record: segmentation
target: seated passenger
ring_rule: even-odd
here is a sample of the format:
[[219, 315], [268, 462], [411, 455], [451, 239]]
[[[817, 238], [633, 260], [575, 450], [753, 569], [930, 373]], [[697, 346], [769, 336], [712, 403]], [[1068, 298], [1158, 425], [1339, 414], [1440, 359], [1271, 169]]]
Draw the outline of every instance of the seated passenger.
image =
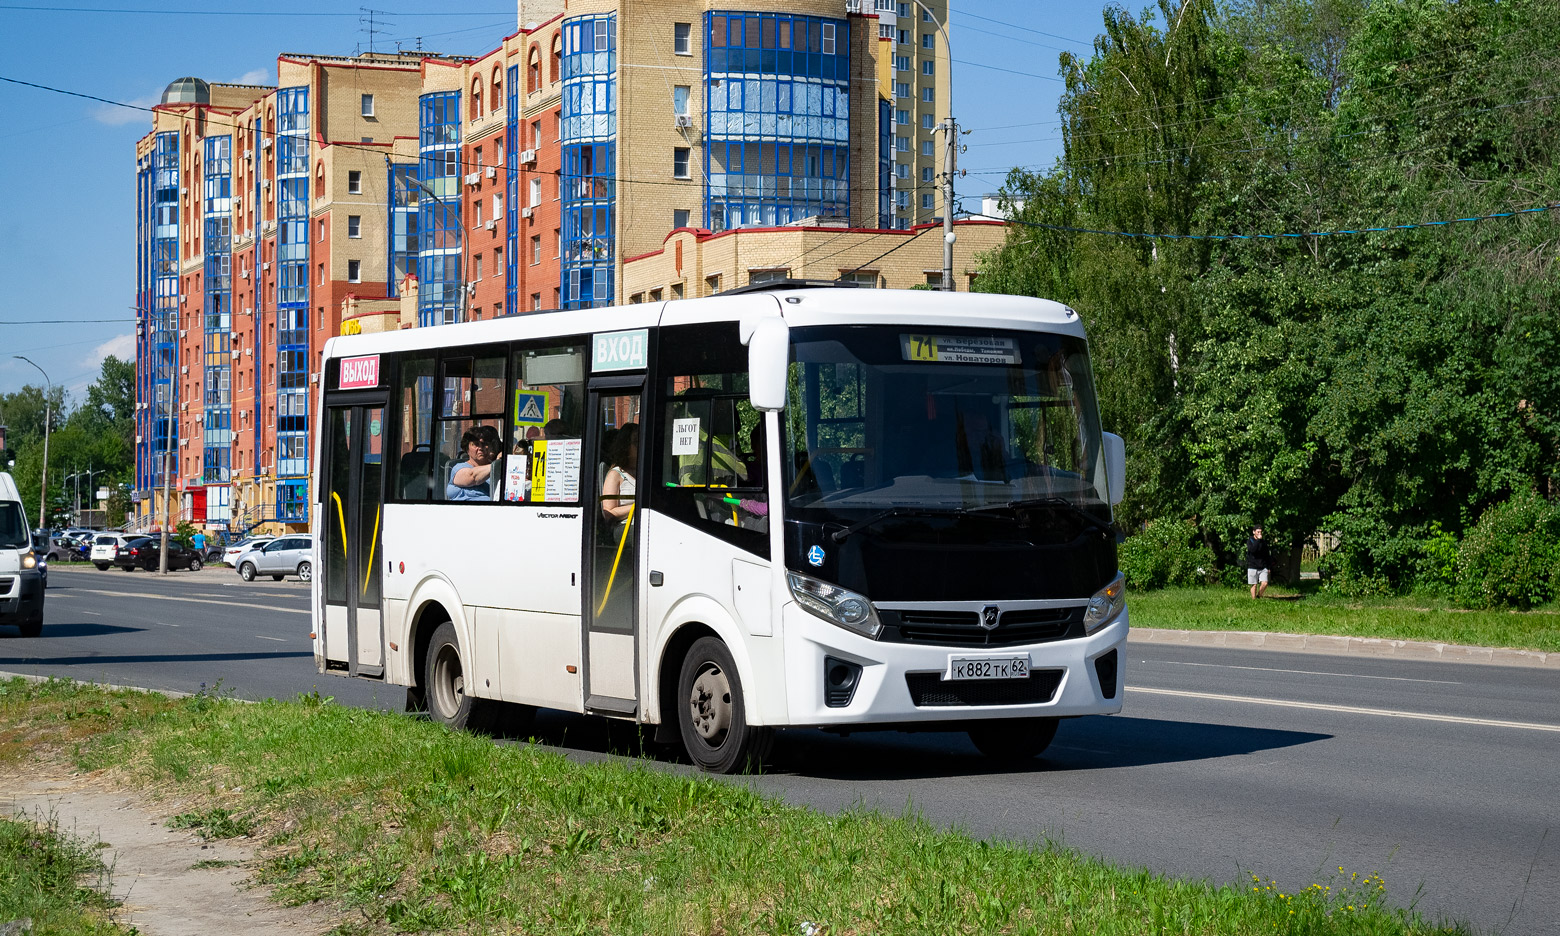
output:
[[461, 444], [468, 460], [452, 463], [445, 494], [446, 500], [455, 501], [491, 500], [494, 488], [493, 467], [501, 446], [497, 430], [490, 425], [478, 425], [469, 429], [462, 435]]

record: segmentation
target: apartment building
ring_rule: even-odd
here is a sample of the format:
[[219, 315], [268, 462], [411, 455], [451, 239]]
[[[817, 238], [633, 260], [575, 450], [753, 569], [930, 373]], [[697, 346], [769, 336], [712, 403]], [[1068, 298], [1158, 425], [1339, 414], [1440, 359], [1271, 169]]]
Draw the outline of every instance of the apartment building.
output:
[[[303, 530], [310, 521], [311, 398], [324, 339], [345, 332], [428, 326], [528, 312], [707, 294], [778, 276], [839, 276], [893, 286], [940, 280], [940, 237], [921, 235], [942, 213], [940, 124], [949, 109], [945, 0], [747, 0], [735, 8], [702, 0], [522, 0], [517, 30], [484, 55], [280, 55], [275, 87], [223, 85], [186, 77], [170, 84], [138, 149], [138, 354], [137, 493], [141, 523], [156, 522], [166, 490], [174, 512], [215, 530]], [[959, 224], [957, 288], [968, 288], [974, 254], [1000, 241], [1000, 230]], [[881, 264], [872, 257], [899, 241], [909, 245]]]

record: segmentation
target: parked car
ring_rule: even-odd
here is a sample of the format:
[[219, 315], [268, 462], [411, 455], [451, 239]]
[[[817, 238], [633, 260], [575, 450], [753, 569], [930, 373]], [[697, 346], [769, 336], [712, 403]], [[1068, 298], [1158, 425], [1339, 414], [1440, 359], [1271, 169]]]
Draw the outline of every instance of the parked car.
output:
[[[134, 539], [124, 547], [116, 564], [127, 571], [137, 568], [154, 572], [159, 571], [161, 544], [160, 535]], [[199, 572], [203, 566], [203, 559], [199, 551], [170, 540], [168, 555], [168, 570], [186, 569]]]
[[257, 549], [252, 549], [239, 559], [238, 572], [243, 581], [253, 581], [257, 575], [268, 574], [275, 580], [280, 580], [290, 574], [295, 574], [303, 581], [311, 581], [314, 558], [314, 544], [312, 535], [300, 534], [280, 537]]
[[276, 536], [264, 535], [258, 535], [239, 540], [228, 545], [224, 550], [221, 556], [221, 562], [237, 569], [241, 557], [250, 550], [259, 548], [275, 540]]
[[132, 537], [116, 533], [105, 533], [97, 535], [93, 540], [88, 558], [98, 569], [106, 571], [113, 565], [118, 556], [120, 547]]
[[115, 556], [111, 564], [123, 571], [132, 571], [139, 566], [140, 549], [144, 546], [155, 544], [157, 538], [147, 535], [136, 535], [127, 537], [116, 549]]

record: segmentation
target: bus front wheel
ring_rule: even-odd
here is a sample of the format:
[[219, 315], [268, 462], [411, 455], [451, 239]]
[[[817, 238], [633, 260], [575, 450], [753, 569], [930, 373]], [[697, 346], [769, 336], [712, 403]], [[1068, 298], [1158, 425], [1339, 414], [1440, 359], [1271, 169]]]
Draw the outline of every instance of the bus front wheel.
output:
[[431, 717], [453, 729], [484, 731], [490, 728], [496, 703], [467, 694], [467, 683], [453, 622], [445, 621], [436, 628], [429, 644], [425, 667], [425, 688], [428, 711]]
[[1059, 720], [1054, 718], [993, 719], [971, 727], [968, 732], [969, 738], [978, 750], [989, 758], [1003, 763], [1017, 764], [1037, 757], [1050, 745], [1056, 734]]
[[678, 682], [679, 727], [684, 746], [692, 760], [701, 768], [709, 772], [727, 774], [758, 769], [773, 744], [773, 729], [747, 724], [743, 688], [730, 652], [723, 642], [713, 637], [703, 637], [692, 645], [683, 661]]

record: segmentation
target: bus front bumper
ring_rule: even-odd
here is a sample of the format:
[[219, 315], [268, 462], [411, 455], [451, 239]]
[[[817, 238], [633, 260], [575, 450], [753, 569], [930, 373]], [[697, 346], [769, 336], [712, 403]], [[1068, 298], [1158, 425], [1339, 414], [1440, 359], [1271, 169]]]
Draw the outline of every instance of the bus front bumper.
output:
[[[966, 722], [999, 718], [1070, 717], [1118, 713], [1122, 707], [1128, 614], [1125, 608], [1110, 624], [1083, 638], [997, 648], [973, 648], [884, 642], [865, 637], [815, 617], [792, 602], [783, 611], [789, 725], [819, 727], [934, 727], [937, 722]], [[1030, 674], [1028, 679], [945, 680], [954, 657], [999, 660], [1026, 657]]]

